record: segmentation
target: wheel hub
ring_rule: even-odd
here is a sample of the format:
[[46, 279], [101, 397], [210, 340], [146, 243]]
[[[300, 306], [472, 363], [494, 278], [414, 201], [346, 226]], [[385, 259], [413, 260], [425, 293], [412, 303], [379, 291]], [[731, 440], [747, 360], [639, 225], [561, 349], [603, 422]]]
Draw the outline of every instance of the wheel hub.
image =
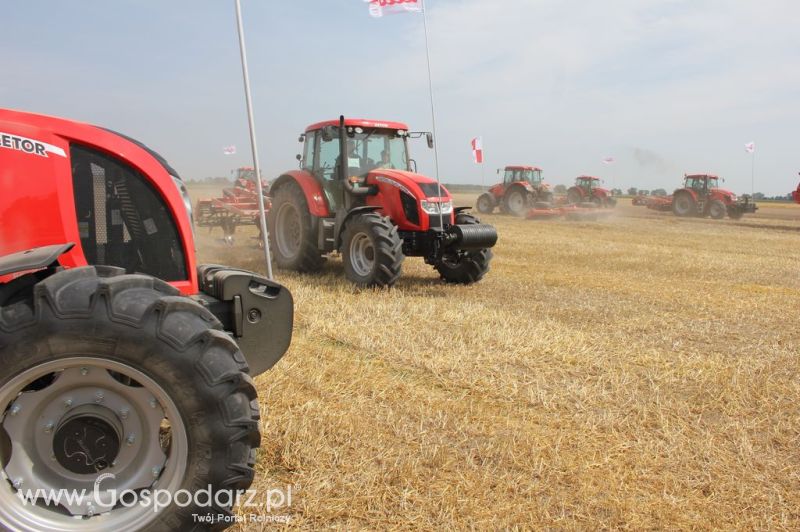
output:
[[123, 429], [122, 424], [113, 412], [106, 408], [94, 405], [87, 405], [76, 409], [61, 422], [53, 438], [53, 455], [61, 466], [75, 474], [91, 474], [100, 472], [108, 468], [116, 459], [120, 450], [121, 437]]
[[375, 258], [375, 249], [371, 239], [367, 234], [362, 232], [355, 235], [351, 241], [350, 248], [350, 261], [353, 269], [356, 274], [362, 277], [368, 276], [373, 270]]

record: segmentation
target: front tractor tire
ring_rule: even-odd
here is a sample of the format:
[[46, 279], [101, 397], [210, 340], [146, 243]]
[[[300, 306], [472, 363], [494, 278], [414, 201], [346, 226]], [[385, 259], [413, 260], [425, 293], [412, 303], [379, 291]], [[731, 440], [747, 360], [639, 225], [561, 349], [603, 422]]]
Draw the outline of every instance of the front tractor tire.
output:
[[[0, 524], [14, 530], [113, 530], [117, 532], [140, 530], [190, 530], [225, 527], [218, 517], [230, 515], [229, 495], [247, 488], [253, 480], [255, 451], [260, 442], [256, 392], [241, 351], [210, 312], [163, 281], [144, 275], [127, 275], [119, 268], [92, 266], [61, 271], [36, 283], [28, 275], [0, 288], [0, 411], [4, 412], [0, 429], [3, 472], [10, 481], [0, 483]], [[61, 489], [90, 494], [82, 501], [66, 499], [58, 506], [20, 501], [21, 493], [56, 492]], [[146, 493], [155, 494], [157, 489], [175, 496], [159, 513], [146, 500]], [[210, 503], [203, 496], [189, 502], [175, 494], [184, 491], [210, 490]]]
[[[461, 251], [447, 253], [433, 266], [445, 282], [456, 284], [471, 284], [480, 281], [489, 270], [489, 265], [493, 255], [491, 249], [479, 249], [481, 250]], [[480, 220], [476, 217], [465, 213], [461, 213], [456, 216], [456, 224], [461, 225], [479, 224]]]
[[487, 214], [491, 214], [495, 207], [495, 200], [491, 193], [484, 193], [478, 197], [476, 205], [477, 209], [480, 213]]
[[357, 214], [347, 223], [343, 232], [341, 249], [346, 277], [359, 287], [388, 287], [393, 285], [400, 276], [403, 260], [402, 243], [396, 226], [387, 218], [375, 213]]
[[292, 181], [279, 187], [272, 199], [272, 205], [267, 217], [270, 243], [276, 265], [281, 268], [303, 272], [315, 272], [321, 268], [325, 260], [317, 246], [317, 239], [313, 222], [304, 193], [296, 182]]
[[529, 192], [520, 186], [513, 186], [506, 194], [503, 201], [507, 212], [516, 216], [523, 216], [530, 207]]
[[575, 188], [571, 188], [567, 194], [567, 202], [570, 204], [578, 204], [584, 202], [583, 197], [580, 191]]
[[695, 200], [687, 193], [681, 193], [674, 196], [672, 206], [673, 213], [677, 216], [682, 217], [687, 217], [695, 214], [696, 210]]

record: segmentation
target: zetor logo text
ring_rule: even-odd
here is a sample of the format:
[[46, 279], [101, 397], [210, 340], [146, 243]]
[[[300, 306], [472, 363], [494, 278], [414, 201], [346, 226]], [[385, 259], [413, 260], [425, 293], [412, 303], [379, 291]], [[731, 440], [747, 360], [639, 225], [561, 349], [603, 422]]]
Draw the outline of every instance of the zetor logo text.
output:
[[25, 153], [48, 158], [48, 152], [62, 157], [66, 157], [65, 151], [59, 147], [32, 139], [2, 132], [0, 132], [0, 148], [4, 148], [21, 151]]

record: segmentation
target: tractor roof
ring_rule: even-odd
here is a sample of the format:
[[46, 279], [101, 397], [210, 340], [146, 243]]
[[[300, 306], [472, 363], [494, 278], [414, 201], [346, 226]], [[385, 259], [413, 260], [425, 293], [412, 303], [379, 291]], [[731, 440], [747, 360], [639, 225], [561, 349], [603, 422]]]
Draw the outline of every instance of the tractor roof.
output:
[[[401, 130], [408, 130], [408, 126], [406, 124], [398, 122], [351, 118], [349, 119], [345, 119], [345, 126], [358, 126], [366, 128], [381, 128]], [[318, 130], [325, 126], [339, 126], [339, 120], [335, 119], [316, 123], [311, 125], [306, 128], [306, 132]]]
[[512, 165], [511, 165], [505, 166], [505, 170], [536, 170], [540, 171], [543, 170], [539, 167], [535, 166]]
[[705, 178], [718, 179], [718, 175], [712, 174], [699, 173], [697, 174], [685, 174], [684, 178]]
[[585, 175], [581, 175], [576, 179], [584, 179], [595, 180], [599, 181], [600, 179], [600, 178], [593, 176]]

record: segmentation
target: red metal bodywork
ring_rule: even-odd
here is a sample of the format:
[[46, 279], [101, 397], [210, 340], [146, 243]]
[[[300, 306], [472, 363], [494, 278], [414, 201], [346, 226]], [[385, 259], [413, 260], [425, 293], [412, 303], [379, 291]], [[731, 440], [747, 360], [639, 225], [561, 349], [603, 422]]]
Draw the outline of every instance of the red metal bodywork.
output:
[[[542, 180], [538, 188], [534, 186], [529, 182], [522, 180], [523, 181], [501, 182], [489, 187], [489, 193], [493, 196], [496, 203], [500, 203], [510, 188], [514, 186], [522, 186], [528, 193], [540, 193], [549, 190], [549, 185]], [[504, 171], [542, 171], [542, 168], [537, 166], [517, 165], [508, 165], [504, 167]]]
[[[87, 265], [81, 245], [75, 209], [70, 154], [70, 145], [74, 143], [90, 147], [122, 161], [142, 173], [168, 206], [177, 226], [183, 249], [189, 278], [170, 283], [186, 295], [197, 293], [198, 287], [191, 222], [184, 206], [183, 199], [171, 176], [158, 160], [142, 147], [114, 133], [89, 124], [48, 116], [4, 109], [0, 109], [0, 217], [0, 256], [47, 245], [74, 242], [76, 247], [60, 257], [59, 262], [63, 267], [75, 267]], [[13, 137], [21, 137], [51, 146], [52, 150], [43, 154], [29, 153], [14, 147]], [[9, 280], [0, 276], [0, 282]]]
[[[568, 191], [577, 191], [582, 200], [586, 200], [590, 201], [595, 198], [601, 199], [601, 200], [611, 197], [610, 190], [599, 186], [594, 185], [595, 182], [599, 184], [601, 180], [597, 177], [585, 175], [576, 177], [576, 185], [572, 186]], [[582, 187], [577, 185], [579, 179], [587, 179], [592, 181], [591, 192], [589, 193]]]
[[792, 192], [792, 197], [793, 199], [796, 203], [800, 204], [800, 184], [798, 184], [798, 186], [796, 190]]

